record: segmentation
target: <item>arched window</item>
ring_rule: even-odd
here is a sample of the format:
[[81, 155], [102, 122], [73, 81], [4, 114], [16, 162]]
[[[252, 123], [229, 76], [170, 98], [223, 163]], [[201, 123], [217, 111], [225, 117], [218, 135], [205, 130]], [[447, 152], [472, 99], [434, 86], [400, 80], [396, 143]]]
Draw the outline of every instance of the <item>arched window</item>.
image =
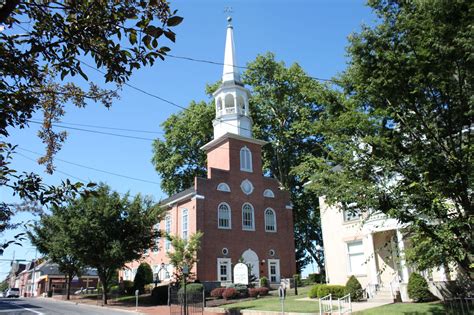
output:
[[220, 111], [222, 110], [222, 102], [221, 98], [218, 98], [217, 101], [217, 110]]
[[225, 183], [220, 183], [217, 187], [217, 189], [218, 191], [229, 192], [231, 191], [229, 185]]
[[153, 248], [153, 252], [155, 252], [155, 253], [159, 251], [159, 247], [160, 237], [158, 235], [160, 228], [160, 223], [158, 223], [154, 225], [153, 228], [155, 235], [154, 245]]
[[238, 96], [237, 97], [237, 103], [239, 111], [240, 114], [244, 114], [245, 110], [245, 103], [244, 98], [240, 95]]
[[240, 151], [240, 169], [243, 171], [252, 172], [252, 156], [251, 152], [247, 147], [243, 147]]
[[233, 109], [234, 107], [234, 98], [232, 94], [227, 94], [224, 99], [225, 104], [226, 112], [229, 113], [228, 109]]
[[231, 210], [228, 204], [224, 203], [221, 203], [218, 207], [218, 228], [223, 229], [230, 229], [231, 227]]
[[186, 209], [182, 209], [182, 238], [185, 240], [187, 240], [188, 236], [188, 210]]
[[255, 230], [254, 219], [254, 209], [252, 205], [248, 203], [245, 203], [242, 208], [242, 229], [245, 230]]
[[276, 232], [276, 227], [277, 229], [276, 222], [276, 217], [274, 209], [268, 208], [265, 210], [265, 231], [268, 232]]
[[271, 198], [275, 198], [275, 196], [272, 190], [268, 189], [266, 189], [263, 194], [264, 197]]

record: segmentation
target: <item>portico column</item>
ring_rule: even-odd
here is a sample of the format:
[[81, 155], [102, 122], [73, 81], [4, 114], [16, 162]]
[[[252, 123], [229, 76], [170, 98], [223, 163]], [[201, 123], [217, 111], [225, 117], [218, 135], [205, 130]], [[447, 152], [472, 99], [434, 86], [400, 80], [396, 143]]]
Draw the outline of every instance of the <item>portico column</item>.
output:
[[403, 239], [403, 235], [399, 229], [396, 230], [397, 236], [397, 242], [400, 260], [400, 265], [401, 271], [400, 269], [401, 274], [400, 274], [403, 283], [407, 283], [408, 281], [409, 273], [408, 275], [408, 270], [405, 258], [405, 248]]
[[373, 235], [370, 231], [367, 236], [369, 248], [369, 252], [368, 261], [370, 273], [371, 284], [375, 284], [375, 285], [379, 284], [378, 282], [378, 278], [377, 274], [378, 274], [376, 262], [376, 256], [374, 244]]

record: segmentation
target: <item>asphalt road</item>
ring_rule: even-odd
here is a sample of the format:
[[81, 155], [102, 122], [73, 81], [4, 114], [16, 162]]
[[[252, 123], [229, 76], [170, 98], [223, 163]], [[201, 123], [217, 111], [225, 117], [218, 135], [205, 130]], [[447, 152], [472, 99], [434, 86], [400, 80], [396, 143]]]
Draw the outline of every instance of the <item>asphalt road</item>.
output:
[[78, 304], [67, 302], [57, 301], [41, 298], [17, 298], [12, 299], [0, 298], [0, 315], [8, 314], [9, 315], [31, 315], [35, 314], [40, 315], [110, 315], [130, 315], [134, 313], [114, 309]]

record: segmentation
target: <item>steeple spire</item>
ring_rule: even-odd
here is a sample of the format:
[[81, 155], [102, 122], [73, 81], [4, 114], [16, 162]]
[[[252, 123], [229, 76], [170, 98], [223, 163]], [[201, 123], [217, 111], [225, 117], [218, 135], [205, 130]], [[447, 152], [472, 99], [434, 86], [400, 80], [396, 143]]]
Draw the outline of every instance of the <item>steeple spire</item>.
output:
[[237, 67], [233, 34], [232, 17], [227, 18], [228, 23], [227, 30], [225, 47], [224, 64], [223, 71], [223, 75], [222, 79], [223, 83], [228, 82], [240, 82], [240, 74]]
[[214, 139], [217, 139], [229, 133], [241, 136], [248, 138], [252, 138], [252, 121], [249, 110], [249, 101], [250, 93], [240, 81], [240, 74], [236, 66], [235, 50], [233, 36], [233, 28], [231, 24], [232, 19], [229, 17], [227, 20], [228, 22], [226, 38], [224, 63], [223, 70], [222, 83], [219, 88], [215, 91], [213, 95], [215, 99], [216, 109], [216, 116], [213, 121], [214, 133]]

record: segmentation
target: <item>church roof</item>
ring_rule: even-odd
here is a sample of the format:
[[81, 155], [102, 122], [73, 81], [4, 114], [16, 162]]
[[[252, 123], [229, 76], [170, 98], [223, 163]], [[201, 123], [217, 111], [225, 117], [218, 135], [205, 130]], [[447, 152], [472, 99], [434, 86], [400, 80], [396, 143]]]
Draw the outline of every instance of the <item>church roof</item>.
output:
[[195, 195], [196, 192], [194, 187], [190, 187], [190, 188], [184, 190], [169, 197], [165, 199], [160, 202], [160, 205], [169, 205], [180, 200], [188, 197], [190, 198]]

